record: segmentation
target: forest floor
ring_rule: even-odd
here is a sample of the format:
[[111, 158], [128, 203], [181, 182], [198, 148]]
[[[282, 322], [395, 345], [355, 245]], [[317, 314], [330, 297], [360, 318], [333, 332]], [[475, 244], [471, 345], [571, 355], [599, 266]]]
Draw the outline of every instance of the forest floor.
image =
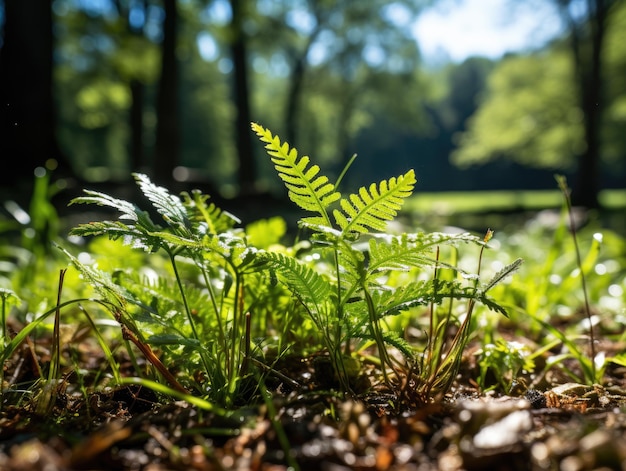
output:
[[[423, 403], [409, 401], [412, 384], [403, 384], [395, 391], [370, 385], [380, 382], [374, 369], [365, 369], [360, 380], [364, 393], [349, 399], [332, 392], [328, 380], [313, 359], [286, 359], [279, 371], [303, 387], [267, 380], [266, 385], [273, 398], [269, 401], [248, 399], [231, 415], [203, 411], [185, 402], [167, 401], [146, 388], [132, 386], [88, 392], [87, 384], [77, 384], [76, 369], [67, 371], [55, 390], [42, 389], [57, 397], [45, 411], [37, 410], [38, 400], [22, 392], [4, 392], [0, 421], [0, 470], [23, 470], [215, 470], [485, 470], [560, 470], [569, 471], [599, 469], [626, 470], [626, 368], [612, 367], [607, 371], [605, 386], [587, 386], [573, 383], [553, 368], [541, 377], [528, 377], [530, 388], [517, 387], [509, 395], [480, 392], [474, 380], [477, 376], [475, 356], [469, 346], [459, 374], [449, 394]], [[4, 377], [23, 383], [37, 377], [33, 354], [45, 359], [50, 350], [42, 343], [26, 345], [5, 367]], [[88, 342], [77, 347], [85, 371], [98, 370], [106, 361], [97, 347]], [[624, 345], [605, 345], [606, 350], [624, 350]], [[9, 394], [23, 394], [22, 401], [10, 400]]]
[[[468, 345], [458, 376], [448, 394], [424, 402], [410, 399], [414, 383], [398, 381], [397, 388], [380, 388], [380, 372], [373, 368], [363, 368], [355, 397], [341, 397], [316, 358], [288, 358], [274, 367], [293, 382], [265, 381], [272, 400], [264, 401], [260, 394], [244, 398], [232, 414], [208, 412], [182, 401], [169, 400], [142, 386], [128, 386], [109, 388], [85, 380], [105, 377], [107, 360], [92, 336], [86, 335], [86, 342], [65, 346], [65, 365], [73, 365], [62, 372], [61, 381], [49, 388], [36, 388], [37, 381], [42, 381], [40, 368], [50, 361], [52, 347], [45, 339], [26, 342], [4, 366], [4, 381], [0, 409], [0, 471], [113, 470], [161, 471], [166, 470], [247, 470], [254, 471], [303, 470], [341, 471], [346, 470], [522, 470], [541, 471], [626, 470], [626, 367], [608, 365], [602, 386], [576, 384], [559, 369], [536, 365], [540, 374], [518, 378], [520, 384], [506, 394], [497, 390], [484, 392], [477, 385], [476, 345]], [[604, 339], [598, 342], [598, 350], [611, 354], [626, 351], [626, 346]], [[122, 373], [136, 377], [128, 358], [117, 358]], [[42, 411], [42, 397], [30, 393], [39, 390], [53, 398]], [[4, 389], [7, 384], [27, 385], [21, 389]], [[577, 364], [566, 364], [571, 371], [577, 371]]]

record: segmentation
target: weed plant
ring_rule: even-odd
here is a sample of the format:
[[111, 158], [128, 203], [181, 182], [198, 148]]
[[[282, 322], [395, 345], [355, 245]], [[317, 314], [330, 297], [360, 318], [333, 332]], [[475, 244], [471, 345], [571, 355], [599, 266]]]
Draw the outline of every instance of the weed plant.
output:
[[[358, 378], [373, 364], [380, 375], [374, 385], [423, 402], [449, 391], [466, 346], [480, 328], [479, 384], [487, 390], [487, 377], [495, 372], [499, 389], [509, 392], [518, 374], [545, 366], [535, 360], [548, 355], [547, 369], [560, 368], [574, 381], [588, 384], [601, 383], [608, 364], [626, 364], [623, 356], [590, 349], [589, 326], [611, 326], [614, 341], [625, 340], [619, 326], [624, 304], [624, 240], [616, 234], [590, 226], [571, 234], [567, 206], [555, 231], [534, 223], [513, 234], [499, 234], [498, 240], [466, 233], [398, 232], [390, 228], [417, 184], [413, 171], [359, 188], [355, 193], [343, 195], [318, 166], [257, 123], [251, 127], [262, 142], [293, 204], [306, 213], [299, 221], [302, 241], [285, 245], [286, 224], [279, 216], [240, 228], [238, 218], [213, 205], [209, 196], [196, 191], [175, 196], [140, 173], [133, 176], [149, 204], [148, 209], [89, 189], [71, 204], [96, 204], [119, 210], [119, 220], [81, 224], [70, 233], [90, 241], [78, 255], [67, 243], [60, 248], [79, 270], [65, 273], [63, 293], [50, 280], [58, 277], [59, 268], [32, 269], [34, 258], [12, 259], [14, 280], [4, 277], [2, 295], [3, 362], [8, 360], [22, 342], [40, 329], [58, 338], [58, 324], [79, 321], [94, 332], [109, 361], [114, 383], [138, 382], [207, 407], [235, 408], [255, 395], [266, 397], [261, 386], [266, 375], [280, 376], [273, 366], [286, 353], [305, 356], [317, 351], [330, 364], [331, 380], [327, 385], [351, 396], [367, 392]], [[32, 290], [24, 291], [31, 303], [25, 308], [14, 285], [19, 276], [25, 288], [36, 270], [46, 278], [47, 294], [35, 303]], [[137, 378], [123, 378], [116, 363], [114, 349], [124, 349], [134, 363]], [[44, 234], [21, 244], [28, 253], [50, 253], [52, 235]], [[532, 348], [498, 336], [500, 327], [536, 343]], [[14, 313], [25, 322], [17, 336], [10, 336], [9, 318]], [[57, 364], [41, 371], [49, 384], [60, 372]], [[24, 235], [55, 225], [24, 223]], [[483, 253], [492, 244], [499, 248], [486, 267]], [[520, 255], [528, 261], [515, 277], [508, 277], [522, 262], [510, 254]], [[118, 341], [107, 340], [116, 324], [121, 334]], [[583, 311], [578, 324], [560, 325]], [[51, 197], [48, 192], [39, 190], [34, 201]], [[424, 335], [407, 335], [413, 325]], [[574, 235], [578, 237], [580, 257], [576, 257]], [[298, 387], [297, 381], [283, 376], [281, 380]], [[53, 212], [37, 217], [54, 218]], [[587, 278], [581, 287], [581, 273]]]
[[[139, 270], [100, 270], [65, 251], [82, 275], [94, 286], [122, 330], [123, 338], [143, 354], [154, 368], [143, 380], [163, 379], [179, 394], [198, 394], [227, 409], [237, 405], [237, 399], [256, 393], [261, 376], [273, 373], [271, 360], [263, 355], [273, 349], [274, 359], [296, 344], [303, 350], [323, 350], [329, 359], [334, 380], [342, 393], [353, 394], [363, 358], [374, 359], [384, 385], [394, 390], [411, 391], [420, 401], [447, 392], [458, 370], [463, 350], [473, 329], [472, 315], [477, 302], [505, 315], [505, 311], [486, 293], [519, 266], [519, 260], [505, 267], [485, 284], [479, 278], [482, 253], [492, 233], [482, 238], [470, 234], [422, 233], [390, 234], [387, 230], [417, 183], [413, 171], [364, 187], [345, 198], [316, 165], [258, 124], [253, 124], [294, 204], [309, 213], [299, 221], [300, 228], [311, 233], [310, 242], [287, 248], [278, 242], [285, 229], [278, 219], [264, 222], [264, 227], [237, 228], [238, 220], [209, 201], [209, 196], [196, 191], [175, 196], [164, 188], [154, 185], [146, 175], [134, 174], [137, 184], [151, 206], [147, 211], [127, 201], [89, 190], [71, 204], [94, 204], [115, 209], [121, 213], [118, 220], [82, 224], [71, 230], [71, 236], [105, 237], [150, 254], [164, 254], [171, 278], [147, 276]], [[426, 346], [411, 345], [397, 329], [390, 328], [389, 318], [408, 312], [428, 312], [430, 325]], [[453, 264], [460, 243], [476, 245], [480, 253], [474, 274]], [[460, 301], [466, 305], [461, 311], [456, 306]]]
[[[161, 278], [150, 279], [136, 272], [118, 271], [111, 276], [81, 263], [74, 258], [73, 262], [114, 306], [113, 315], [121, 325], [124, 337], [135, 345], [178, 392], [194, 392], [207, 395], [211, 400], [225, 407], [232, 407], [236, 398], [245, 391], [241, 381], [248, 376], [249, 361], [252, 357], [252, 314], [258, 304], [261, 313], [278, 293], [268, 288], [255, 262], [257, 249], [249, 245], [245, 232], [234, 227], [238, 219], [207, 201], [209, 197], [197, 191], [182, 194], [180, 198], [153, 184], [145, 175], [135, 174], [136, 181], [164, 226], [154, 223], [149, 213], [128, 202], [98, 192], [86, 191], [87, 195], [73, 200], [73, 204], [94, 204], [113, 207], [122, 213], [119, 220], [84, 224], [72, 229], [72, 235], [89, 236], [104, 235], [150, 253], [163, 252], [174, 281]], [[182, 385], [152, 352], [153, 347], [165, 350], [166, 363], [178, 366], [184, 373]]]
[[[626, 298], [626, 245], [623, 237], [599, 225], [592, 215], [586, 225], [577, 229], [569, 199], [569, 189], [563, 176], [557, 176], [557, 182], [563, 196], [563, 206], [556, 225], [543, 223], [541, 216], [531, 220], [522, 230], [500, 237], [501, 250], [496, 253], [501, 259], [493, 264], [507, 263], [511, 253], [517, 253], [526, 260], [525, 267], [506, 283], [494, 288], [494, 294], [510, 314], [510, 319], [490, 317], [483, 323], [484, 335], [478, 361], [480, 369], [479, 383], [485, 389], [497, 387], [508, 393], [517, 380], [515, 372], [523, 373], [537, 383], [552, 369], [557, 369], [572, 381], [587, 385], [604, 384], [606, 370], [611, 364], [624, 366], [626, 358], [623, 353], [598, 351], [599, 339], [596, 330], [613, 342], [622, 342], [626, 337], [623, 332]], [[498, 330], [506, 331], [526, 340], [525, 345], [499, 337]], [[488, 384], [485, 380], [489, 372], [497, 383]]]
[[[479, 277], [482, 252], [492, 235], [490, 230], [483, 240], [470, 234], [418, 233], [391, 234], [387, 232], [389, 222], [394, 220], [403, 203], [412, 193], [416, 181], [413, 171], [361, 188], [356, 192], [344, 197], [315, 164], [261, 126], [255, 123], [251, 126], [265, 146], [279, 176], [283, 180], [291, 201], [310, 214], [299, 221], [299, 226], [311, 232], [311, 240], [317, 256], [309, 259], [326, 261], [307, 264], [283, 254], [265, 251], [259, 254], [300, 302], [318, 330], [323, 333], [323, 340], [331, 361], [334, 373], [344, 392], [352, 391], [352, 353], [371, 345], [375, 348], [384, 383], [397, 390], [401, 383], [409, 385], [420, 400], [447, 392], [458, 370], [464, 348], [471, 333], [474, 305], [479, 302], [505, 315], [505, 311], [487, 295], [488, 291], [516, 269], [522, 260], [507, 265], [487, 283], [481, 285]], [[402, 338], [399, 332], [389, 329], [385, 323], [388, 318], [419, 306], [428, 307], [430, 317], [428, 338], [425, 350], [419, 353]], [[479, 245], [480, 254], [475, 273], [470, 273], [440, 259], [440, 247], [450, 246], [453, 254], [461, 242]], [[389, 346], [403, 353], [405, 362], [400, 364], [390, 355]], [[458, 299], [466, 302], [466, 308], [459, 316], [452, 307]], [[450, 341], [446, 338], [454, 325], [458, 330]], [[421, 276], [429, 268], [434, 274], [429, 280]], [[399, 284], [397, 273], [410, 273]]]

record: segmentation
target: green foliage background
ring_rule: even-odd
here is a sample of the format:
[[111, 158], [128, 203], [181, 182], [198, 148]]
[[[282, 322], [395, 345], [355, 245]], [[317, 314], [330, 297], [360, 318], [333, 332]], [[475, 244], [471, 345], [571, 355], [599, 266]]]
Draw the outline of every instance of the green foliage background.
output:
[[[571, 172], [583, 144], [580, 111], [575, 103], [571, 56], [561, 38], [543, 50], [504, 57], [501, 61], [473, 58], [461, 63], [429, 68], [420, 58], [419, 48], [405, 26], [391, 23], [383, 14], [388, 2], [322, 2], [314, 8], [305, 3], [275, 2], [270, 6], [250, 2], [246, 10], [249, 41], [250, 88], [253, 117], [289, 139], [288, 128], [294, 128], [292, 145], [307, 149], [336, 174], [355, 151], [362, 163], [346, 180], [347, 185], [374, 179], [382, 166], [395, 173], [413, 167], [426, 190], [455, 190], [525, 186], [551, 187], [553, 169]], [[55, 28], [57, 35], [56, 94], [61, 116], [59, 131], [63, 148], [80, 174], [96, 178], [95, 169], [109, 169], [97, 178], [125, 178], [131, 170], [128, 115], [131, 99], [129, 85], [138, 81], [145, 87], [144, 148], [148, 166], [153, 151], [156, 118], [154, 104], [159, 68], [158, 6], [152, 7], [142, 34], [134, 33], [123, 16], [82, 9], [64, 0], [55, 2]], [[194, 178], [208, 181], [229, 195], [235, 190], [236, 155], [231, 61], [228, 50], [231, 32], [219, 2], [180, 2], [180, 27], [177, 50], [181, 66], [180, 106], [182, 135], [180, 164], [196, 172]], [[608, 107], [602, 126], [603, 161], [609, 184], [614, 185], [624, 173], [623, 157], [626, 147], [622, 134], [626, 96], [626, 47], [620, 37], [625, 23], [626, 7], [617, 8], [608, 29], [604, 58], [606, 68], [604, 93]], [[286, 108], [298, 63], [304, 68], [298, 112], [287, 122]], [[267, 162], [258, 155], [260, 188], [278, 190]], [[399, 2], [411, 19], [420, 14], [428, 2]], [[297, 26], [293, 19], [299, 13], [314, 19], [309, 27]], [[325, 48], [323, 56], [313, 61], [310, 54], [314, 43]], [[201, 55], [200, 44], [209, 45], [210, 54]], [[526, 167], [549, 168], [541, 174]]]

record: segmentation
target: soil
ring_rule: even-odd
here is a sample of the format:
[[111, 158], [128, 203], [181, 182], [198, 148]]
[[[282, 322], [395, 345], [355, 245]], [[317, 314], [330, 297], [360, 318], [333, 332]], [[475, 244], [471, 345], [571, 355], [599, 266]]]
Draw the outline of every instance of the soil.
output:
[[[614, 366], [607, 371], [605, 386], [587, 386], [573, 383], [555, 368], [540, 377], [519, 378], [519, 385], [508, 394], [480, 391], [475, 382], [477, 371], [471, 345], [452, 389], [444, 397], [422, 400], [411, 396], [412, 384], [404, 384], [395, 390], [382, 388], [374, 368], [363, 373], [361, 393], [347, 399], [336, 393], [314, 358], [288, 359], [281, 365], [281, 372], [295, 382], [268, 377], [266, 383], [273, 399], [268, 402], [252, 394], [230, 415], [207, 412], [183, 402], [166, 400], [145, 387], [131, 386], [112, 388], [86, 384], [88, 376], [69, 368], [55, 387], [41, 389], [53, 399], [42, 409], [40, 397], [31, 397], [24, 389], [4, 390], [0, 422], [0, 470], [199, 470], [435, 470], [557, 470], [626, 469], [626, 369]], [[50, 354], [45, 342], [28, 342], [4, 367], [5, 384], [33, 385], [38, 379], [38, 365], [44, 365]], [[106, 362], [96, 345], [85, 340], [72, 354], [79, 356], [85, 371], [97, 372]]]

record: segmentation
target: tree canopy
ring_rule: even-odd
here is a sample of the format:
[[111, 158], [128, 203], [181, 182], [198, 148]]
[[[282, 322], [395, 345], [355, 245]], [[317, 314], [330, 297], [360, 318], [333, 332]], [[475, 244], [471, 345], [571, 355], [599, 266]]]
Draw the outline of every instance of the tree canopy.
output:
[[[497, 184], [534, 187], [538, 179], [527, 180], [519, 169], [536, 167], [581, 172], [583, 158], [599, 165], [603, 186], [615, 186], [625, 175], [623, 129], [626, 113], [626, 47], [619, 34], [626, 26], [626, 9], [617, 2], [590, 1], [584, 15], [570, 17], [571, 2], [556, 0], [570, 26], [567, 34], [542, 49], [505, 57], [497, 62], [477, 57], [436, 68], [422, 62], [420, 47], [410, 29], [414, 21], [434, 0], [371, 1], [367, 2], [312, 0], [212, 0], [190, 1], [117, 0], [87, 1], [55, 0], [48, 11], [46, 27], [26, 21], [31, 13], [25, 2], [0, 2], [4, 8], [0, 57], [0, 94], [13, 107], [0, 109], [2, 128], [0, 151], [4, 155], [21, 155], [22, 175], [31, 178], [33, 167], [41, 165], [50, 157], [59, 160], [81, 180], [125, 180], [133, 170], [147, 172], [166, 185], [168, 180], [205, 182], [224, 195], [268, 190], [275, 184], [269, 164], [257, 155], [261, 150], [250, 144], [249, 121], [262, 122], [338, 175], [354, 152], [359, 154], [344, 184], [379, 175], [382, 169], [396, 172], [415, 167], [419, 186], [429, 190], [481, 189], [490, 181], [485, 175], [511, 172]], [[602, 27], [601, 82], [589, 82], [601, 88], [602, 109], [599, 122], [585, 100], [581, 71], [593, 70], [594, 31]], [[17, 115], [24, 124], [37, 115], [40, 120], [16, 130], [11, 125]], [[25, 138], [41, 149], [28, 151], [16, 144]], [[37, 39], [48, 30], [54, 42]], [[40, 95], [36, 102], [28, 99], [35, 89]], [[597, 186], [585, 189], [597, 197]]]

